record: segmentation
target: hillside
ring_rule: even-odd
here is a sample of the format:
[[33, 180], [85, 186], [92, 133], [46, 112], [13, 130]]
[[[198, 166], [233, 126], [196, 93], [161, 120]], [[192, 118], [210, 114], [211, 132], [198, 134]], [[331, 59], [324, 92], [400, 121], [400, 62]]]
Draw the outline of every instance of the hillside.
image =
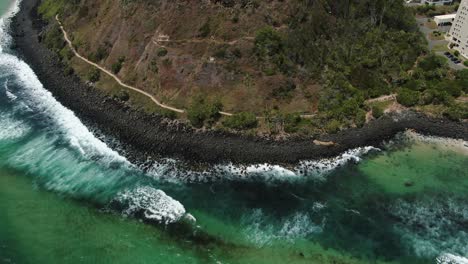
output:
[[[413, 14], [398, 0], [363, 1], [341, 0], [273, 0], [267, 1], [245, 0], [206, 0], [200, 1], [168, 0], [98, 0], [44, 0], [38, 11], [51, 22], [44, 39], [46, 43], [62, 55], [67, 73], [75, 72], [102, 89], [132, 105], [174, 117], [173, 113], [163, 111], [141, 96], [127, 91], [75, 57], [65, 45], [54, 17], [58, 14], [71, 37], [75, 48], [82, 55], [112, 71], [127, 84], [138, 87], [160, 99], [165, 104], [188, 110], [186, 117], [196, 126], [222, 126], [237, 129], [247, 129], [257, 126], [256, 116], [266, 117], [260, 120], [261, 130], [271, 133], [287, 132], [319, 133], [324, 130], [331, 132], [348, 127], [364, 125], [369, 107], [364, 100], [393, 93], [403, 84], [407, 82], [418, 58], [426, 52], [425, 43], [418, 31]], [[220, 122], [218, 113], [221, 109], [227, 112], [243, 114]], [[303, 120], [298, 114], [314, 115], [313, 119]]]

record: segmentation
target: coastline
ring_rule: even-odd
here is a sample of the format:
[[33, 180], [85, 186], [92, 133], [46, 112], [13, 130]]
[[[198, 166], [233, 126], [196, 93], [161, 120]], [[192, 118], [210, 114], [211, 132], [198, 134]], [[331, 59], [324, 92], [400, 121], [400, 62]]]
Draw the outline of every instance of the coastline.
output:
[[[20, 10], [11, 23], [14, 47], [18, 55], [30, 65], [44, 86], [48, 90], [65, 106], [74, 111], [76, 115], [86, 123], [101, 130], [104, 134], [113, 136], [123, 144], [126, 155], [131, 161], [144, 162], [150, 157], [174, 157], [190, 162], [215, 163], [225, 162], [242, 163], [280, 163], [292, 164], [304, 160], [334, 157], [350, 149], [366, 146], [380, 146], [382, 142], [391, 139], [399, 132], [411, 129], [416, 131], [420, 134], [468, 140], [468, 124], [427, 117], [420, 113], [408, 112], [401, 114], [392, 114], [371, 122], [362, 128], [350, 129], [331, 135], [324, 135], [317, 138], [295, 138], [282, 141], [275, 141], [261, 138], [242, 136], [216, 131], [198, 132], [184, 125], [169, 126], [161, 117], [132, 109], [120, 102], [115, 100], [88, 86], [76, 76], [64, 76], [59, 57], [41, 44], [38, 39], [43, 23], [35, 14], [34, 9], [39, 0], [22, 0]], [[333, 146], [319, 145], [313, 144], [314, 139], [324, 142], [332, 141], [338, 143]]]

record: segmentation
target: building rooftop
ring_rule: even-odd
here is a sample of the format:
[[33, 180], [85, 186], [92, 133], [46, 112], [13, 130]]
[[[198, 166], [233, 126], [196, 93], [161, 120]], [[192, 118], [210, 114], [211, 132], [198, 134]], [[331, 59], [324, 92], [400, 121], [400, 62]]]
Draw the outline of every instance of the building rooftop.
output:
[[453, 19], [455, 18], [457, 14], [455, 13], [451, 14], [443, 15], [436, 16], [433, 18], [438, 19]]

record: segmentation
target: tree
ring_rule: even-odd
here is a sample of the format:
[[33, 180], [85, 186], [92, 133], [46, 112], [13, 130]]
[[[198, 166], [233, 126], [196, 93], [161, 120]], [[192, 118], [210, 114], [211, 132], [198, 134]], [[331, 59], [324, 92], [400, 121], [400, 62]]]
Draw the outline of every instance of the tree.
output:
[[228, 117], [223, 121], [223, 125], [226, 127], [233, 129], [241, 130], [255, 128], [258, 124], [257, 118], [256, 118], [255, 114], [248, 112], [242, 112], [229, 117]]
[[218, 100], [212, 101], [208, 101], [201, 95], [199, 95], [193, 98], [192, 102], [187, 111], [187, 115], [189, 120], [193, 126], [198, 128], [202, 127], [206, 124], [210, 125], [217, 121], [220, 117], [220, 113], [219, 113], [222, 109], [222, 104]]
[[99, 70], [96, 68], [92, 68], [88, 73], [87, 77], [89, 81], [94, 83], [99, 81], [100, 79], [101, 74], [100, 70]]
[[398, 103], [399, 103], [405, 106], [410, 107], [416, 105], [419, 101], [420, 94], [419, 92], [410, 90], [406, 88], [402, 88], [398, 93], [397, 98]]

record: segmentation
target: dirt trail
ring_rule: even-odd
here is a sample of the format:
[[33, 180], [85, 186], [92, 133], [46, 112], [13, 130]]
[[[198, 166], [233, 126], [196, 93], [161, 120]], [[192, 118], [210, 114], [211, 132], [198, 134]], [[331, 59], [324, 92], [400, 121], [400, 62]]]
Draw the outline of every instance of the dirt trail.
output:
[[68, 34], [64, 28], [57, 14], [56, 19], [58, 23], [63, 34], [65, 40], [72, 51], [78, 58], [91, 65], [97, 68], [114, 79], [116, 81], [122, 86], [129, 89], [139, 93], [151, 99], [155, 103], [162, 108], [179, 113], [185, 113], [185, 110], [176, 108], [162, 103], [152, 95], [140, 89], [126, 84], [119, 78], [114, 74], [108, 70], [101, 66], [93, 62], [82, 56], [77, 52], [73, 46], [71, 41], [68, 36]]
[[[80, 59], [88, 64], [93, 66], [97, 68], [114, 79], [118, 84], [128, 89], [132, 90], [141, 94], [149, 98], [156, 104], [160, 107], [174, 112], [181, 113], [187, 112], [183, 109], [176, 108], [162, 103], [152, 95], [136, 87], [126, 84], [117, 76], [105, 68], [91, 61], [79, 54], [75, 48], [74, 48], [70, 39], [60, 20], [58, 15], [55, 16], [56, 20], [58, 23], [63, 34], [65, 40], [67, 44], [74, 54], [76, 56]], [[300, 116], [303, 118], [309, 119], [315, 116], [315, 114], [305, 114]], [[235, 114], [227, 112], [221, 111], [219, 113], [224, 116], [232, 116]], [[225, 43], [234, 43], [239, 41], [240, 39], [233, 41]], [[257, 115], [257, 119], [263, 119], [266, 117], [258, 116]], [[250, 37], [245, 37], [241, 39], [252, 39]], [[167, 40], [163, 40], [160, 42], [172, 42]], [[159, 43], [153, 40], [154, 43], [159, 45]], [[212, 39], [213, 40], [204, 40], [207, 41], [217, 41]], [[198, 41], [196, 40], [192, 40], [193, 42]]]

